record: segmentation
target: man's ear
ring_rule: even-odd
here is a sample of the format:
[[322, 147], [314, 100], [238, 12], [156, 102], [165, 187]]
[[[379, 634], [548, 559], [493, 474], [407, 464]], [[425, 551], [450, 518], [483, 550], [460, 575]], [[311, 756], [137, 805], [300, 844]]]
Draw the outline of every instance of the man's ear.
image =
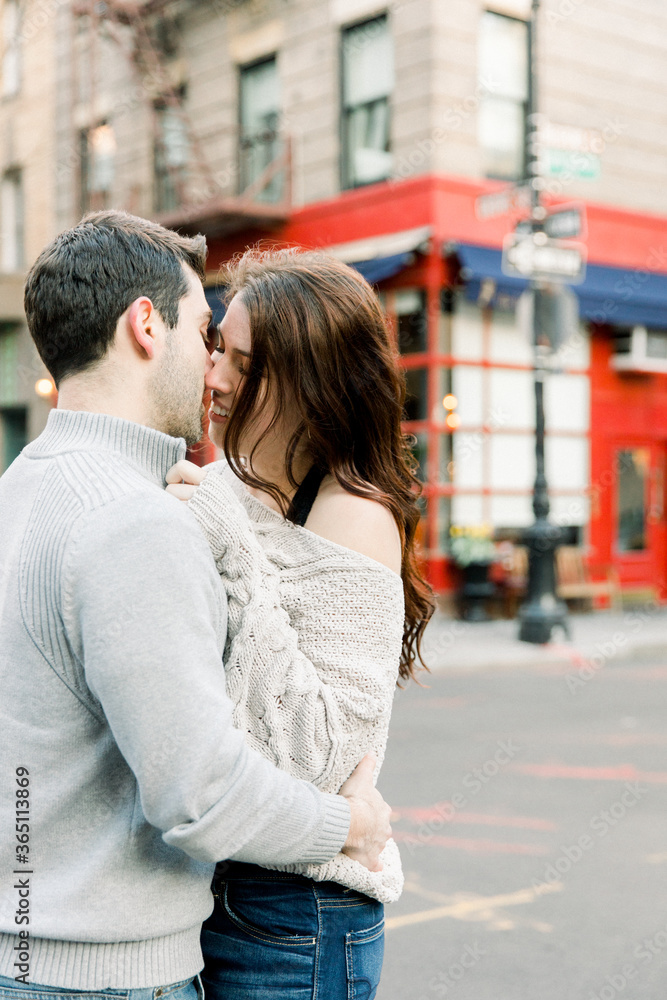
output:
[[158, 317], [151, 300], [144, 296], [135, 300], [128, 309], [128, 321], [131, 333], [131, 339], [141, 354], [151, 359], [154, 358], [156, 342], [156, 331]]

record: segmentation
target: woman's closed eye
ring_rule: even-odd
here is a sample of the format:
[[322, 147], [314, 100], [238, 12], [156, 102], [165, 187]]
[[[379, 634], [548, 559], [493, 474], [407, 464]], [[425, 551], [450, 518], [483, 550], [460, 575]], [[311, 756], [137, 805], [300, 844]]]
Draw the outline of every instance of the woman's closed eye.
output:
[[206, 333], [206, 346], [210, 354], [220, 350], [220, 346], [221, 340], [218, 325], [212, 322], [208, 327]]
[[[248, 374], [248, 368], [246, 367], [241, 359], [242, 355], [238, 355], [235, 366], [240, 375], [244, 376]], [[225, 346], [221, 336], [218, 333], [218, 343], [213, 349], [212, 353], [217, 353], [223, 356], [226, 352]], [[232, 350], [233, 357], [237, 353]]]

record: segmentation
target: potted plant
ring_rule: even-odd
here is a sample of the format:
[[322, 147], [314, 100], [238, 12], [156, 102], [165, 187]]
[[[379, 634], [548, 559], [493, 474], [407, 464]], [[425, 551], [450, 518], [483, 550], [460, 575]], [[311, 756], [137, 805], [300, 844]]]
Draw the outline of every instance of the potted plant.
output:
[[491, 528], [487, 525], [477, 526], [452, 526], [450, 530], [449, 553], [461, 570], [463, 582], [461, 587], [462, 607], [462, 616], [470, 621], [483, 621], [488, 620], [485, 604], [486, 600], [495, 594], [495, 585], [489, 578], [489, 568], [497, 558], [497, 552], [491, 537]]

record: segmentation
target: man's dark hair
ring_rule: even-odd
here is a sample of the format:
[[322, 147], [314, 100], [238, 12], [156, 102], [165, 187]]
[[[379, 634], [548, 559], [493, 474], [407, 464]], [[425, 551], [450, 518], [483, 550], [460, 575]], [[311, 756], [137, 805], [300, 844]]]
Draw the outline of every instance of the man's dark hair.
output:
[[106, 354], [113, 342], [118, 319], [136, 298], [148, 296], [167, 327], [174, 328], [178, 322], [180, 300], [188, 290], [182, 264], [188, 265], [203, 282], [205, 276], [206, 242], [203, 236], [185, 237], [156, 223], [119, 211], [102, 211], [88, 214], [74, 227], [61, 233], [43, 250], [28, 273], [25, 287], [24, 304], [29, 328], [39, 353], [57, 386], [65, 378], [95, 366]]

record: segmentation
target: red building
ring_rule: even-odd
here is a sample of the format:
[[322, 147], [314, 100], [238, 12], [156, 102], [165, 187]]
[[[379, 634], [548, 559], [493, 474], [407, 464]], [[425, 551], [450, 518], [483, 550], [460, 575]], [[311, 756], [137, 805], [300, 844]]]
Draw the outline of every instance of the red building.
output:
[[[378, 288], [397, 336], [408, 381], [407, 430], [415, 434], [424, 483], [423, 552], [435, 588], [446, 593], [454, 585], [446, 549], [451, 524], [485, 524], [509, 538], [532, 520], [531, 495], [533, 475], [532, 349], [516, 318], [516, 301], [526, 283], [504, 275], [500, 265], [502, 242], [518, 215], [482, 220], [476, 216], [475, 199], [498, 184], [443, 176], [425, 176], [348, 191], [329, 201], [311, 204], [262, 229], [244, 228], [226, 236], [216, 235], [216, 220], [208, 220], [211, 285], [215, 284], [216, 266], [258, 239], [328, 249], [360, 269]], [[667, 599], [667, 544], [664, 515], [667, 438], [667, 227], [665, 218], [594, 204], [587, 204], [588, 267], [585, 282], [576, 288], [582, 325], [569, 333], [547, 385], [547, 467], [554, 520], [569, 529], [572, 543], [582, 547], [593, 578], [615, 570], [624, 590], [649, 590]]]

